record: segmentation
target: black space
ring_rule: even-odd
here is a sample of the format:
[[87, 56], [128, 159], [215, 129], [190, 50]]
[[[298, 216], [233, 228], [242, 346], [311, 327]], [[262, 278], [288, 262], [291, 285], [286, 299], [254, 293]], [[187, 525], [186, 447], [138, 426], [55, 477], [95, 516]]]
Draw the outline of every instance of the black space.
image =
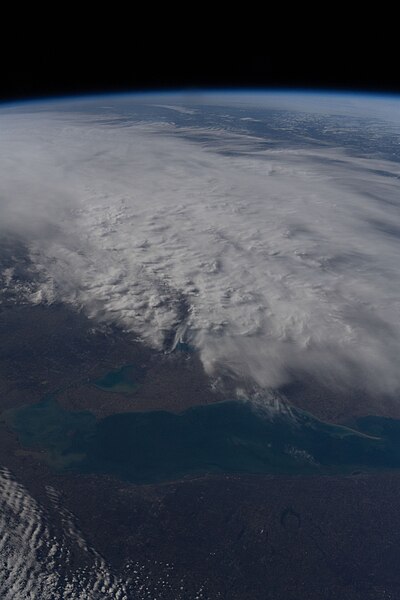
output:
[[[56, 21], [43, 21], [40, 30], [27, 19], [24, 33], [18, 27], [18, 37], [12, 42], [2, 42], [2, 74], [0, 78], [0, 100], [100, 92], [182, 88], [223, 87], [289, 88], [357, 90], [385, 92], [400, 92], [400, 76], [395, 64], [397, 54], [396, 37], [391, 37], [389, 14], [383, 32], [376, 24], [376, 15], [371, 15], [372, 24], [369, 28], [363, 23], [350, 23], [347, 16], [326, 9], [320, 23], [306, 17], [293, 15], [289, 6], [282, 8], [282, 16], [270, 13], [237, 15], [235, 28], [229, 22], [214, 22], [214, 15], [193, 6], [191, 16], [186, 15], [187, 22], [171, 24], [171, 14], [164, 26], [163, 15], [159, 17], [157, 27], [151, 23], [153, 18], [110, 13], [103, 16], [104, 22], [100, 28], [96, 22], [81, 22], [80, 15], [58, 15]], [[148, 10], [156, 12], [155, 5]]]

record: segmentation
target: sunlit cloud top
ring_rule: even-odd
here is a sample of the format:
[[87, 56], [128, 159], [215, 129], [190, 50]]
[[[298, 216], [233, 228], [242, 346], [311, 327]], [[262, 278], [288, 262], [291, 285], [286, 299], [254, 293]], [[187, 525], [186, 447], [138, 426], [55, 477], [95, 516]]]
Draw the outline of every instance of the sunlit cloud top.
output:
[[3, 287], [20, 286], [23, 298], [34, 303], [62, 301], [86, 312], [95, 322], [113, 322], [136, 334], [147, 343], [161, 350], [181, 337], [197, 348], [208, 372], [228, 371], [268, 388], [276, 388], [299, 376], [309, 376], [339, 387], [362, 385], [372, 393], [398, 394], [400, 386], [400, 274], [399, 267], [400, 215], [400, 167], [395, 135], [399, 121], [399, 101], [370, 99], [367, 104], [354, 98], [331, 97], [319, 105], [317, 97], [299, 100], [292, 94], [285, 96], [280, 109], [290, 115], [276, 122], [276, 96], [263, 109], [261, 96], [247, 104], [244, 96], [213, 112], [214, 105], [173, 103], [173, 98], [149, 100], [142, 112], [128, 97], [106, 104], [99, 100], [96, 110], [68, 109], [68, 103], [48, 111], [5, 111], [0, 114], [0, 190], [1, 232], [15, 235], [26, 244], [37, 283], [24, 286], [8, 264], [3, 273]]

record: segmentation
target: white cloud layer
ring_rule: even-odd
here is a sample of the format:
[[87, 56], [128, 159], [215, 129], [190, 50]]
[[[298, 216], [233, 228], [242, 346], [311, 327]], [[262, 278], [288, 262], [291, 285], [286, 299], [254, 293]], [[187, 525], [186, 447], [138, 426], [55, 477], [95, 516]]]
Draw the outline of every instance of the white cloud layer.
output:
[[1, 230], [14, 232], [27, 241], [33, 262], [41, 275], [41, 285], [31, 296], [32, 302], [62, 300], [83, 309], [93, 318], [114, 322], [138, 333], [146, 342], [161, 348], [170, 331], [183, 330], [200, 352], [204, 364], [211, 373], [223, 367], [254, 380], [258, 385], [275, 388], [291, 380], [296, 374], [309, 375], [330, 385], [362, 387], [372, 393], [398, 394], [400, 386], [400, 270], [399, 266], [400, 218], [400, 164], [387, 159], [354, 157], [337, 146], [277, 146], [268, 150], [250, 133], [229, 132], [217, 127], [206, 132], [194, 127], [179, 130], [167, 123], [102, 124], [97, 118], [74, 114], [9, 114], [0, 117], [0, 192]]
[[[104, 560], [94, 549], [88, 546], [74, 522], [73, 516], [60, 504], [57, 491], [48, 486], [47, 492], [55, 506], [59, 528], [51, 527], [49, 516], [29, 493], [26, 488], [15, 480], [7, 468], [0, 466], [0, 559], [2, 563], [0, 590], [2, 600], [26, 600], [30, 598], [40, 598], [44, 600], [60, 600], [67, 598], [74, 600], [103, 600], [107, 598], [118, 600], [127, 600], [126, 585], [121, 579], [116, 577]], [[84, 557], [82, 561], [85, 566], [78, 568], [74, 560], [77, 554]], [[143, 598], [143, 594], [136, 597]]]

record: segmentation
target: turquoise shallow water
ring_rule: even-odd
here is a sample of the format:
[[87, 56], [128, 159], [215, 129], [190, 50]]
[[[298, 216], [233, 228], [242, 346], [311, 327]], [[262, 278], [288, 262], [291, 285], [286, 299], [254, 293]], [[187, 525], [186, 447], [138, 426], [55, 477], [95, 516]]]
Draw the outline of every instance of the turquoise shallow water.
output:
[[106, 473], [138, 483], [170, 480], [191, 474], [227, 472], [289, 474], [314, 474], [351, 472], [357, 470], [400, 468], [400, 421], [376, 417], [370, 417], [358, 420], [356, 425], [365, 435], [348, 428], [326, 424], [301, 411], [294, 410], [291, 417], [280, 415], [271, 418], [267, 412], [258, 409], [248, 402], [231, 401], [192, 408], [178, 415], [162, 411], [116, 414], [97, 421], [89, 412], [69, 412], [59, 406], [55, 397], [48, 396], [40, 403], [19, 408], [6, 414], [7, 423], [18, 435], [22, 446], [29, 448], [40, 448], [46, 450], [48, 460], [55, 468], [80, 472]]

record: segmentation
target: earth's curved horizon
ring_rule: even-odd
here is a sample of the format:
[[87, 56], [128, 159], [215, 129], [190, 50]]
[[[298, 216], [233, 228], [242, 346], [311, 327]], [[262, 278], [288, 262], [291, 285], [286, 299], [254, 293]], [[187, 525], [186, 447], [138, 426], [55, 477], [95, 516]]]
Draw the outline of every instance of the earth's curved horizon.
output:
[[[399, 243], [400, 239], [400, 95], [318, 90], [205, 90], [101, 94], [0, 103], [0, 386], [1, 394], [0, 553], [5, 565], [0, 591], [5, 600], [76, 598], [164, 599], [294, 599], [300, 587], [308, 600], [324, 597], [358, 599], [396, 598], [400, 582], [388, 563], [376, 576], [381, 544], [400, 550], [391, 533], [391, 516], [383, 512], [379, 531], [370, 525], [382, 489], [382, 502], [391, 505], [400, 486], [400, 301]], [[351, 494], [356, 498], [361, 486], [369, 500], [359, 516], [377, 552], [358, 548]], [[351, 538], [356, 544], [344, 562], [341, 554]], [[200, 491], [205, 504], [190, 512]], [[105, 520], [104, 531], [97, 531], [95, 515]], [[213, 555], [219, 555], [219, 567], [211, 567]], [[344, 521], [334, 512], [339, 502]]]

